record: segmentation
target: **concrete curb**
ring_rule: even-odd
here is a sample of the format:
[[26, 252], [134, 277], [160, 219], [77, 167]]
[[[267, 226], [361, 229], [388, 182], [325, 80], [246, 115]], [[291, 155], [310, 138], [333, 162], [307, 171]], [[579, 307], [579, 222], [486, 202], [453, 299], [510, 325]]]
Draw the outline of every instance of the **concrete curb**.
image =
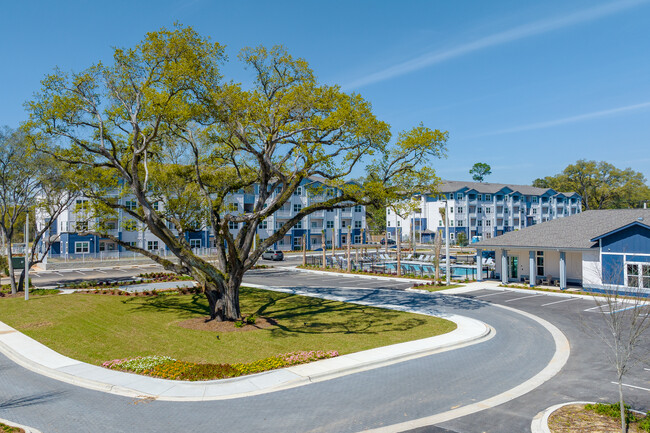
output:
[[551, 433], [548, 424], [548, 419], [552, 413], [561, 408], [565, 406], [576, 404], [589, 404], [594, 402], [578, 401], [574, 401], [572, 402], [562, 403], [550, 407], [545, 410], [538, 413], [533, 419], [531, 423], [531, 433]]
[[[0, 327], [0, 352], [16, 363], [32, 371], [63, 382], [90, 389], [128, 397], [157, 399], [167, 401], [203, 401], [229, 399], [262, 394], [309, 384], [347, 375], [478, 343], [492, 338], [496, 333], [490, 326], [477, 320], [457, 315], [443, 317], [456, 323], [457, 329], [449, 333], [424, 339], [382, 347], [282, 369], [236, 378], [198, 382], [173, 381], [111, 370], [72, 359], [58, 353], [1, 322]], [[247, 286], [308, 295], [299, 291], [249, 284]], [[386, 308], [391, 306], [378, 306]]]
[[41, 431], [34, 428], [23, 425], [16, 423], [0, 418], [0, 423], [13, 427], [21, 428], [27, 433], [41, 433]]
[[530, 313], [512, 308], [495, 304], [490, 304], [496, 307], [502, 308], [522, 315], [538, 323], [550, 332], [555, 343], [556, 350], [554, 355], [545, 368], [530, 379], [517, 386], [485, 400], [437, 414], [389, 426], [363, 431], [367, 433], [390, 433], [398, 431], [405, 431], [437, 424], [455, 419], [491, 408], [515, 399], [533, 390], [552, 378], [561, 370], [568, 360], [570, 353], [570, 344], [565, 335], [556, 327], [547, 321]]
[[378, 280], [390, 281], [403, 282], [410, 282], [425, 283], [433, 281], [433, 279], [418, 279], [395, 277], [389, 277], [368, 275], [358, 274], [351, 274], [340, 272], [322, 271], [307, 269], [303, 269], [291, 266], [281, 267], [279, 266], [276, 268], [281, 269], [309, 273], [320, 275], [341, 276], [350, 278], [351, 277], [356, 278]]

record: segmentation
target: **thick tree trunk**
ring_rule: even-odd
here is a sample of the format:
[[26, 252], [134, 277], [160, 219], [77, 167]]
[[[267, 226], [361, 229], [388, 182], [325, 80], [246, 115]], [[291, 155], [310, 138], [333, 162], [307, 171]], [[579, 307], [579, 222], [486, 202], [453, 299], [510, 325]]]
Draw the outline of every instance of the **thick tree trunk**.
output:
[[206, 281], [204, 284], [204, 292], [208, 300], [210, 309], [210, 319], [218, 321], [231, 321], [240, 320], [241, 316], [239, 302], [239, 291], [243, 275], [239, 277], [232, 277], [227, 280]]

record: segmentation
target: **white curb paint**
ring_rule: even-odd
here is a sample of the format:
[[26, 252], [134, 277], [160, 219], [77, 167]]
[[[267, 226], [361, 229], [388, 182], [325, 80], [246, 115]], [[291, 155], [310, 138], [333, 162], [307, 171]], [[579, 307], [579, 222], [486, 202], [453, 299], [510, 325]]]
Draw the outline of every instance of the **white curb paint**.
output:
[[509, 307], [495, 304], [490, 304], [496, 307], [501, 308], [517, 313], [534, 320], [550, 332], [555, 342], [556, 350], [554, 355], [545, 368], [532, 378], [513, 388], [495, 396], [482, 401], [438, 414], [384, 427], [364, 431], [364, 433], [390, 433], [424, 427], [448, 421], [494, 407], [515, 399], [533, 390], [552, 378], [561, 370], [568, 360], [570, 353], [570, 347], [568, 339], [558, 328], [545, 320], [532, 314]]
[[[88, 364], [63, 356], [0, 321], [0, 352], [16, 363], [30, 370], [54, 379], [86, 388], [123, 396], [171, 401], [201, 401], [229, 399], [262, 394], [295, 387], [343, 376], [478, 343], [492, 338], [495, 334], [494, 329], [478, 320], [456, 315], [448, 315], [443, 318], [457, 323], [457, 329], [445, 334], [419, 340], [382, 347], [282, 369], [235, 378], [196, 382], [166, 380], [112, 370]], [[306, 292], [250, 284], [246, 286], [291, 293], [313, 295]], [[387, 305], [382, 307], [408, 311], [404, 307]], [[335, 300], [340, 297], [333, 296], [326, 298]]]

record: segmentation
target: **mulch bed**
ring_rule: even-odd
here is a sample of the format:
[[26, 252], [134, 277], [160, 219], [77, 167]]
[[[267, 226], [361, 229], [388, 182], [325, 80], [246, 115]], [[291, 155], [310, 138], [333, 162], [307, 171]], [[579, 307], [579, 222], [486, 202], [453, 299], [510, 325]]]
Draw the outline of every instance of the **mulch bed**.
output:
[[[583, 404], [564, 406], [557, 410], [549, 417], [548, 422], [549, 429], [553, 433], [612, 433], [620, 432], [620, 420], [603, 415], [585, 409]], [[628, 428], [628, 433], [645, 433], [641, 430], [637, 429], [636, 425], [632, 424]]]
[[186, 320], [178, 323], [178, 326], [189, 329], [205, 331], [220, 332], [245, 332], [271, 328], [277, 325], [276, 321], [272, 319], [263, 317], [257, 317], [254, 324], [246, 324], [240, 327], [236, 327], [234, 322], [228, 321], [224, 321], [220, 322], [215, 320], [208, 320], [210, 317], [200, 317]]

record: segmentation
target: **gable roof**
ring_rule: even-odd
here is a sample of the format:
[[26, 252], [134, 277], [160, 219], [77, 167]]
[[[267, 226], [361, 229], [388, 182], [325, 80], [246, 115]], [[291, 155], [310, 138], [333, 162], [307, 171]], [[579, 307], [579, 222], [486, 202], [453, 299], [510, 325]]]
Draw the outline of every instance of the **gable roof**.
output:
[[478, 248], [511, 248], [515, 247], [537, 249], [586, 249], [597, 247], [597, 240], [602, 236], [634, 223], [643, 223], [643, 225], [650, 223], [650, 209], [615, 209], [613, 210], [597, 210], [587, 211], [567, 217], [559, 218], [489, 239], [485, 239], [472, 245]]
[[[443, 180], [437, 190], [442, 193], [447, 193], [459, 191], [464, 189], [473, 190], [479, 193], [493, 194], [501, 192], [508, 193], [512, 192], [524, 195], [542, 195], [550, 193], [550, 195], [555, 195], [559, 193], [551, 188], [541, 188], [525, 185], [519, 185], [477, 182], [455, 181]], [[572, 192], [563, 192], [562, 195], [569, 197], [579, 196], [579, 194]], [[504, 192], [504, 190], [509, 190], [508, 192]]]

